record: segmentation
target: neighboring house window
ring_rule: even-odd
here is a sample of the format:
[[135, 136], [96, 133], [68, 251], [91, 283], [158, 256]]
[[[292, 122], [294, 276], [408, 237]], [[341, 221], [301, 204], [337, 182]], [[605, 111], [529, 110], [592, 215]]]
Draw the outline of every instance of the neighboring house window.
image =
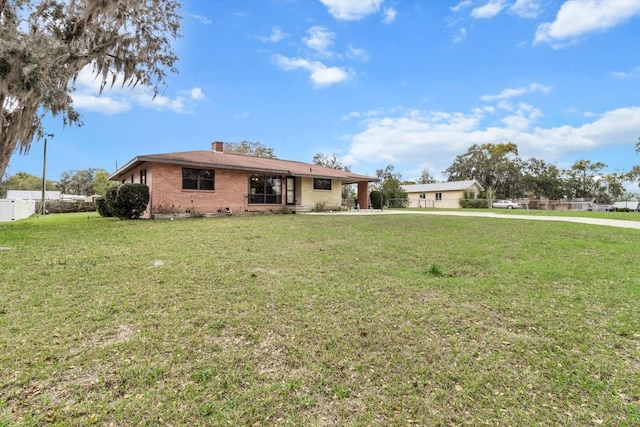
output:
[[436, 194], [435, 192], [435, 200], [438, 201], [442, 201], [442, 194], [441, 192], [437, 192]]
[[279, 176], [259, 175], [249, 175], [249, 189], [248, 202], [251, 204], [282, 204], [282, 180]]
[[142, 184], [146, 184], [146, 169], [144, 169], [140, 171], [140, 183]]
[[131, 177], [131, 181], [130, 181], [133, 185], [134, 181], [134, 176], [132, 173]]
[[314, 177], [313, 185], [313, 189], [316, 190], [331, 190], [331, 179], [315, 178]]
[[420, 199], [426, 199], [426, 194], [424, 193], [420, 193], [419, 196]]
[[182, 173], [182, 190], [215, 190], [214, 179], [215, 177], [214, 170], [199, 169], [183, 168]]

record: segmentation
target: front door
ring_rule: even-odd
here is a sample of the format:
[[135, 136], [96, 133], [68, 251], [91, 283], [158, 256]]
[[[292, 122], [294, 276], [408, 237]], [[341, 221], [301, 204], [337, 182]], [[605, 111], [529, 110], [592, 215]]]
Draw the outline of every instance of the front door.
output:
[[295, 205], [295, 178], [293, 177], [287, 177], [286, 180], [286, 204], [289, 205]]

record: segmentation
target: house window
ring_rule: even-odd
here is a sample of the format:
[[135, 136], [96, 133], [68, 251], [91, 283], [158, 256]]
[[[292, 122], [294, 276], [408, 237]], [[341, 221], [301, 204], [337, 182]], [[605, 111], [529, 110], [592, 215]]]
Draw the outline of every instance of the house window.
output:
[[144, 170], [140, 170], [140, 183], [142, 184], [146, 184], [146, 169], [142, 169]]
[[252, 175], [249, 176], [249, 188], [248, 203], [253, 204], [282, 204], [282, 180], [280, 176], [258, 175]]
[[442, 201], [442, 194], [441, 192], [437, 192], [436, 194], [435, 192], [435, 200], [438, 201]]
[[316, 190], [331, 190], [331, 179], [318, 178], [314, 178], [313, 185], [313, 189]]
[[419, 196], [420, 199], [426, 199], [426, 194], [424, 193], [420, 193]]
[[182, 190], [215, 190], [214, 181], [215, 175], [213, 170], [182, 168]]

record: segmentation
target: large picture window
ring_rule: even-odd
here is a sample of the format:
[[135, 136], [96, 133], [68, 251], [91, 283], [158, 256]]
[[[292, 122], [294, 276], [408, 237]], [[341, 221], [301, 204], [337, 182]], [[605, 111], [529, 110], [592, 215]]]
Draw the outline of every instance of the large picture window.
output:
[[281, 177], [265, 175], [249, 175], [249, 191], [248, 202], [251, 204], [282, 204], [282, 182]]
[[183, 168], [182, 173], [182, 190], [215, 190], [214, 179], [215, 175], [213, 170]]
[[315, 178], [314, 177], [313, 185], [313, 189], [316, 190], [331, 190], [331, 179]]

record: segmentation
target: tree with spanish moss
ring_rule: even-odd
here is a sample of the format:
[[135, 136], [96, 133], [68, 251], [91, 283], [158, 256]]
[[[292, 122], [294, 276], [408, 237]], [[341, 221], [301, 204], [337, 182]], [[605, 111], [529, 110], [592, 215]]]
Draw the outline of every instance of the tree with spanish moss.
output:
[[523, 192], [520, 183], [522, 175], [522, 162], [518, 155], [518, 147], [514, 142], [492, 144], [494, 143], [474, 144], [463, 154], [456, 156], [454, 163], [444, 171], [449, 181], [468, 180], [474, 179], [480, 183], [486, 191], [490, 191], [493, 198], [510, 198], [521, 197]]
[[78, 75], [87, 66], [100, 84], [100, 92], [116, 84], [133, 88], [138, 85], [152, 88], [155, 94], [164, 82], [167, 71], [176, 72], [174, 64], [177, 59], [170, 43], [179, 36], [180, 21], [178, 0], [0, 0], [0, 176], [3, 176], [11, 157], [16, 151], [26, 155], [34, 139], [39, 139], [47, 135], [41, 120], [46, 116], [61, 117], [64, 125], [82, 125], [80, 114], [74, 109], [72, 97]]

